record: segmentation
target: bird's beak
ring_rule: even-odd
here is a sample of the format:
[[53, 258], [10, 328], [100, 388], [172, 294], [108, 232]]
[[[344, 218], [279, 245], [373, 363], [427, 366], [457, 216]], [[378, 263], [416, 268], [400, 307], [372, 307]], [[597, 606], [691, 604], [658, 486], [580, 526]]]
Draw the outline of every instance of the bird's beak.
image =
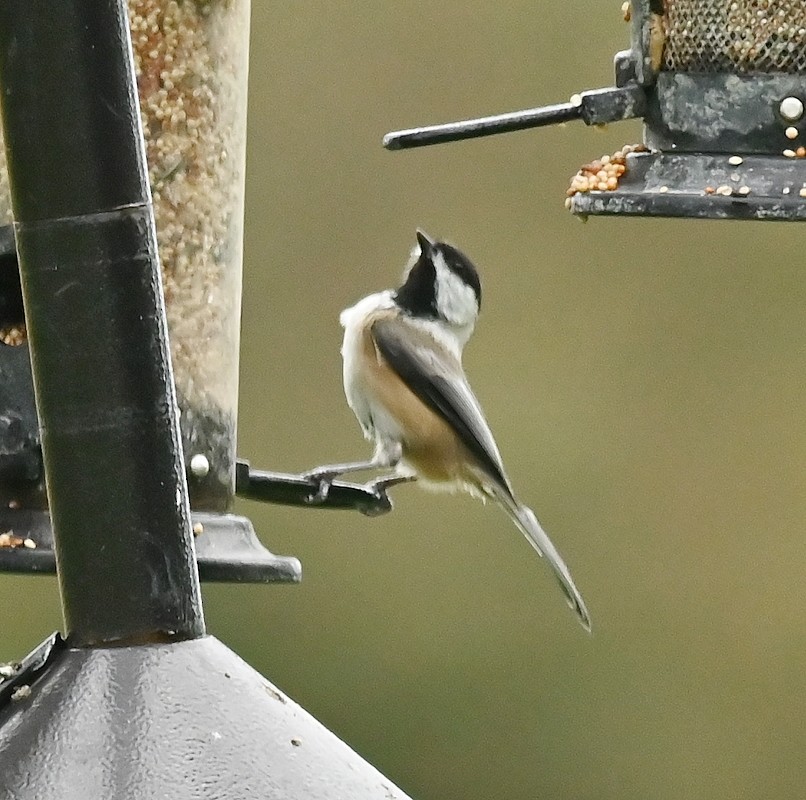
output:
[[416, 233], [416, 237], [422, 254], [426, 256], [430, 254], [434, 244], [433, 240], [421, 229], [417, 229]]

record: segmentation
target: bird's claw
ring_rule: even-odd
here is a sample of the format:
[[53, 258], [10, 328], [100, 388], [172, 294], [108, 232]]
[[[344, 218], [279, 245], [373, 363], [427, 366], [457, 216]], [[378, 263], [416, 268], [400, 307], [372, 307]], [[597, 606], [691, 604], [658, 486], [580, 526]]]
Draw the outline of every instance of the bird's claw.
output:
[[364, 506], [359, 509], [362, 514], [369, 517], [378, 517], [391, 511], [393, 507], [392, 502], [388, 495], [386, 485], [379, 481], [372, 481], [364, 485], [364, 489], [370, 493], [377, 500], [373, 504]]
[[338, 474], [331, 471], [311, 470], [302, 476], [316, 488], [316, 491], [306, 497], [305, 502], [312, 505], [320, 505], [326, 502], [334, 479]]
[[411, 475], [393, 474], [378, 478], [365, 484], [363, 488], [372, 494], [377, 500], [378, 504], [361, 511], [368, 516], [378, 516], [387, 513], [392, 510], [393, 506], [392, 502], [388, 495], [388, 489], [399, 484], [406, 483], [413, 481], [415, 477]]

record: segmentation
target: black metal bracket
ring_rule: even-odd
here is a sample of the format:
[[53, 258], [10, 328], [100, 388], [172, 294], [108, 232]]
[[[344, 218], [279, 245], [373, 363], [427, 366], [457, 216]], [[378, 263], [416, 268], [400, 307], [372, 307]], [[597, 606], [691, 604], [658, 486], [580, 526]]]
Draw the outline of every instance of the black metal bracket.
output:
[[383, 146], [390, 150], [406, 149], [558, 124], [579, 119], [589, 125], [599, 125], [643, 116], [646, 109], [647, 94], [645, 88], [635, 83], [631, 83], [625, 86], [586, 91], [574, 96], [570, 102], [450, 123], [415, 128], [387, 133], [383, 139]]
[[251, 468], [249, 462], [239, 459], [236, 464], [236, 495], [243, 498], [257, 501], [317, 509], [356, 510], [367, 516], [379, 516], [392, 510], [392, 502], [383, 490], [374, 490], [366, 486], [340, 481], [333, 481], [325, 499], [319, 503], [311, 501], [319, 484], [302, 475], [270, 472]]

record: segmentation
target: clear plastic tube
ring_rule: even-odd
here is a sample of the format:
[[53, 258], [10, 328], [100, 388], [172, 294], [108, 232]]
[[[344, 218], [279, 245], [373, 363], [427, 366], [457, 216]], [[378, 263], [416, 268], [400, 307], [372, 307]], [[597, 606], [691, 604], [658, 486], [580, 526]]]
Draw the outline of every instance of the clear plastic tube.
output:
[[233, 496], [237, 409], [248, 56], [249, 0], [129, 0], [129, 14], [149, 174], [156, 219], [174, 374], [180, 408], [186, 463], [194, 466], [189, 484], [194, 508], [226, 510]]
[[[225, 511], [233, 500], [237, 412], [249, 23], [249, 0], [128, 0], [132, 43], [152, 197], [154, 205], [173, 366], [192, 505], [196, 510]], [[11, 224], [12, 216], [6, 161], [0, 132], [0, 225]], [[24, 343], [11, 340], [16, 329], [2, 330], [4, 344]]]

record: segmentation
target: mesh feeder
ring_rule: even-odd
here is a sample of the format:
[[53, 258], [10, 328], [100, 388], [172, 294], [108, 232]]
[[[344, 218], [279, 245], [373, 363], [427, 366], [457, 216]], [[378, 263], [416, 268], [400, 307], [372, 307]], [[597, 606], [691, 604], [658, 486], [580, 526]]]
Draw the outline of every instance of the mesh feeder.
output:
[[615, 56], [616, 87], [575, 95], [568, 103], [461, 122], [388, 133], [383, 142], [388, 149], [401, 149], [577, 120], [593, 126], [641, 116], [644, 122], [644, 141], [585, 165], [572, 179], [565, 204], [575, 215], [631, 215], [729, 219], [806, 220], [806, 2], [794, 0], [634, 0], [622, 7], [631, 25], [631, 48]]

